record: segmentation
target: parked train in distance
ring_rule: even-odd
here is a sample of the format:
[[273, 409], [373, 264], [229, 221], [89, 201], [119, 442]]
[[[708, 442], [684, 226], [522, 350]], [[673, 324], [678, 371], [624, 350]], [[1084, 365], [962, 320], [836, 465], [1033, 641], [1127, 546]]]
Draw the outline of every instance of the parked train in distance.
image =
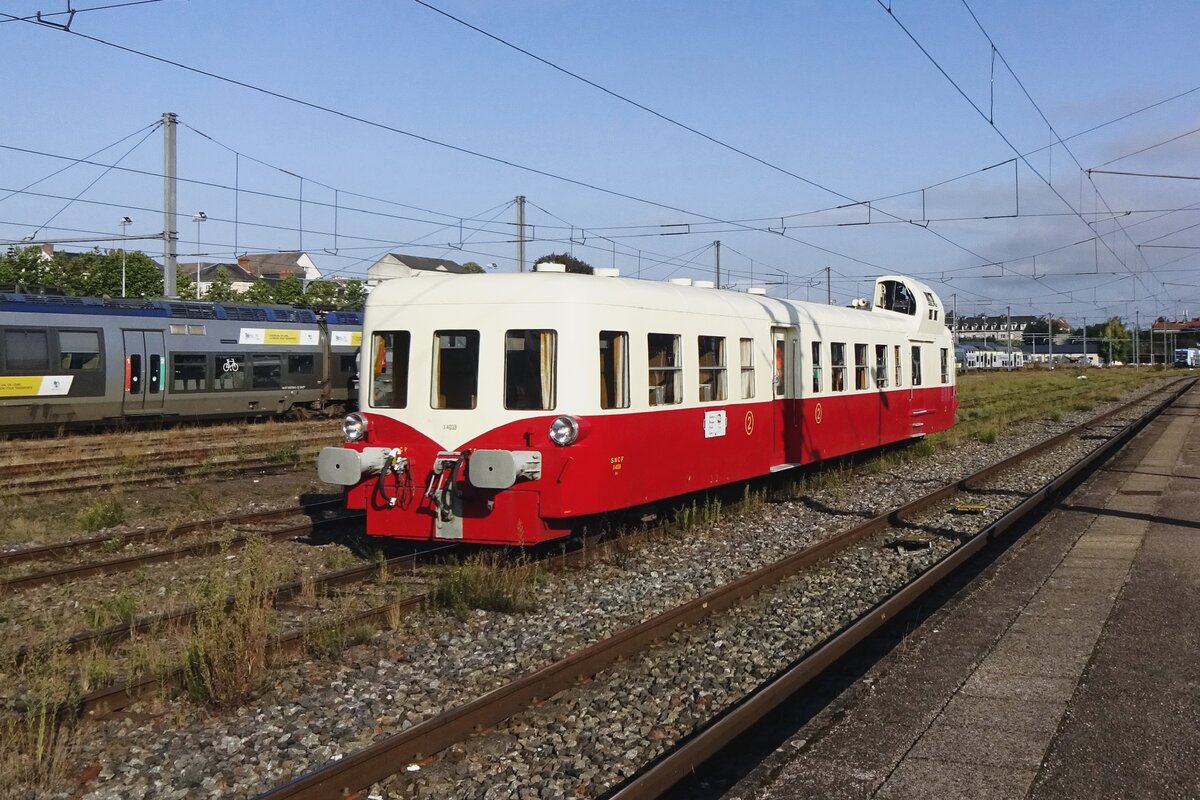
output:
[[1200, 348], [1178, 348], [1174, 350], [1173, 363], [1175, 367], [1182, 367], [1187, 368], [1200, 366]]
[[387, 281], [372, 290], [365, 312], [360, 409], [344, 420], [345, 446], [324, 448], [317, 461], [321, 480], [344, 487], [348, 507], [365, 509], [368, 535], [409, 539], [528, 545], [563, 536], [592, 515], [633, 507], [951, 428], [957, 404], [951, 335], [944, 324], [942, 304], [932, 290], [912, 278], [892, 276], [877, 279], [873, 298], [846, 308], [768, 298], [761, 290], [746, 293], [714, 289], [709, 282], [654, 282], [616, 277], [612, 269], [593, 275], [563, 274], [561, 265], [542, 265], [531, 274], [446, 275], [429, 273]]
[[345, 410], [356, 375], [356, 355], [361, 342], [362, 311], [338, 311], [320, 315], [308, 309], [163, 299], [88, 298], [0, 292], [0, 431], [9, 432], [140, 421], [262, 417], [297, 411]]

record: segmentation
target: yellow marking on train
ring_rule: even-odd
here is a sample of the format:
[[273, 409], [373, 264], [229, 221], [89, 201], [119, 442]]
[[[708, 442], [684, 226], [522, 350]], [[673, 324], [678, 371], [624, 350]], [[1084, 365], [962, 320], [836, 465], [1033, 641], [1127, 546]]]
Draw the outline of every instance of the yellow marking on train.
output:
[[283, 345], [295, 345], [300, 344], [300, 330], [274, 329], [265, 329], [264, 334], [264, 344]]
[[31, 377], [0, 377], [0, 397], [13, 397], [38, 395], [42, 380], [40, 376]]

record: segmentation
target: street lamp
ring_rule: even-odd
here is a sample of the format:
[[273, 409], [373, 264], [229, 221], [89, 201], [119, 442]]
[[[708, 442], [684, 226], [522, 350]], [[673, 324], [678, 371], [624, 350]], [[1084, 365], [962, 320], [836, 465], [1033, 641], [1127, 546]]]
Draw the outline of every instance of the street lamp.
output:
[[132, 222], [131, 218], [127, 216], [123, 216], [119, 223], [122, 229], [122, 279], [121, 294], [122, 298], [126, 297], [126, 245], [125, 240], [127, 228]]
[[207, 214], [203, 211], [199, 211], [191, 218], [197, 225], [196, 255], [197, 259], [196, 286], [195, 291], [197, 300], [200, 300], [200, 288], [202, 263], [200, 259], [200, 224], [208, 219]]

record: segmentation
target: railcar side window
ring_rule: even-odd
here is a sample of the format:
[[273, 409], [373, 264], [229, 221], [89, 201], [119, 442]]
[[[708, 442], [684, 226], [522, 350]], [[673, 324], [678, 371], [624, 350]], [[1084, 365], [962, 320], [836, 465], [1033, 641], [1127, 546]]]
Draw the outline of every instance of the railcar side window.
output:
[[941, 348], [940, 352], [941, 364], [941, 383], [949, 383], [949, 371], [948, 348]]
[[433, 376], [433, 407], [440, 409], [472, 409], [476, 407], [477, 399], [479, 352], [479, 332], [474, 330], [441, 330], [434, 333]]
[[292, 354], [287, 356], [287, 367], [290, 375], [314, 375], [316, 371], [316, 359], [314, 354]]
[[887, 351], [887, 345], [875, 345], [875, 379], [877, 388], [885, 388], [888, 384]]
[[203, 391], [207, 389], [207, 369], [208, 357], [204, 354], [176, 353], [171, 355], [172, 365], [172, 391], [178, 392], [195, 391]]
[[252, 389], [276, 389], [281, 387], [281, 377], [282, 357], [278, 354], [257, 354], [252, 357]]
[[918, 386], [922, 384], [921, 365], [921, 348], [918, 346], [911, 346], [911, 385]]
[[902, 370], [901, 347], [900, 345], [895, 345], [893, 349], [895, 376], [895, 386], [898, 388], [902, 386]]
[[753, 340], [749, 338], [741, 338], [740, 343], [741, 385], [741, 398], [746, 399], [755, 397], [753, 350]]
[[682, 402], [682, 372], [680, 354], [680, 335], [651, 333], [648, 336], [649, 391], [649, 404], [653, 406], [675, 404]]
[[97, 371], [101, 369], [100, 340], [99, 331], [68, 331], [64, 330], [59, 332], [60, 367], [65, 370], [88, 371]]
[[857, 343], [854, 345], [855, 359], [855, 390], [864, 390], [869, 388], [868, 381], [868, 374], [869, 366], [867, 358], [868, 354], [867, 345]]
[[630, 404], [628, 352], [628, 336], [627, 332], [601, 331], [599, 335], [600, 375], [600, 404], [602, 409], [621, 408], [628, 408]]
[[846, 364], [845, 359], [845, 343], [831, 343], [831, 367], [832, 391], [844, 391], [846, 386], [845, 379]]
[[821, 390], [822, 384], [821, 347], [822, 343], [818, 341], [811, 342], [812, 366], [812, 391], [818, 394]]
[[726, 351], [724, 337], [698, 336], [698, 370], [699, 390], [698, 397], [701, 402], [727, 400]]
[[[372, 337], [372, 349], [370, 383], [371, 388], [370, 403], [373, 407], [388, 408], [406, 408], [409, 377], [409, 360], [411, 337], [410, 331], [376, 331]], [[353, 367], [353, 357], [347, 356], [350, 360]]]
[[5, 338], [6, 369], [11, 372], [28, 371], [48, 371], [50, 366], [47, 332], [43, 330], [6, 330]]
[[552, 410], [556, 404], [556, 332], [549, 330], [508, 330], [505, 335], [505, 408], [527, 410]]
[[240, 390], [246, 388], [246, 378], [247, 368], [246, 355], [215, 355], [213, 361], [213, 389], [222, 391], [231, 390]]

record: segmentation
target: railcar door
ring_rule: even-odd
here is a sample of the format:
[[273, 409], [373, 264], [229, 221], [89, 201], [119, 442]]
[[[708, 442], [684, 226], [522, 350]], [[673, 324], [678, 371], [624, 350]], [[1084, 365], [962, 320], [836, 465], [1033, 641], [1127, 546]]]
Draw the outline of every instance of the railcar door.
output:
[[157, 414], [163, 411], [166, 364], [164, 333], [159, 330], [123, 330], [125, 355], [123, 401], [122, 412], [129, 415]]
[[796, 329], [787, 327], [773, 327], [772, 332], [772, 356], [773, 368], [772, 391], [772, 442], [771, 469], [786, 467], [794, 462], [790, 455], [793, 450], [789, 443], [798, 439], [799, 430], [797, 426], [799, 410], [795, 381], [798, 338]]

